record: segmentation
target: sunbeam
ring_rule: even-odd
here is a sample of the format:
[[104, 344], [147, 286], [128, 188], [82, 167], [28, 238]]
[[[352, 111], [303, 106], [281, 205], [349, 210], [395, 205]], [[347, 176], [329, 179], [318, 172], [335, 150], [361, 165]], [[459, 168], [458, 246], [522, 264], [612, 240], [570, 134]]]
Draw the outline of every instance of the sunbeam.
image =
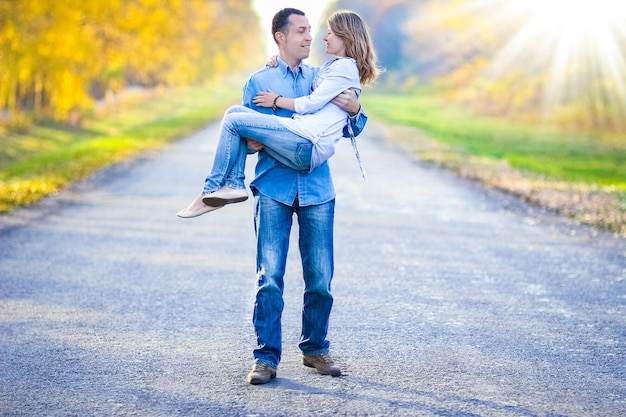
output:
[[611, 105], [623, 107], [626, 100], [626, 63], [623, 48], [624, 39], [618, 36], [626, 23], [626, 3], [612, 0], [553, 0], [549, 2], [538, 0], [514, 0], [520, 5], [527, 8], [530, 16], [529, 30], [535, 38], [544, 40], [546, 49], [554, 53], [551, 61], [544, 103], [549, 107], [568, 99], [568, 91], [579, 92], [581, 86], [589, 85], [593, 87], [594, 81], [608, 82], [613, 94], [607, 94], [605, 98]]
[[622, 129], [626, 127], [626, 2], [622, 0], [469, 0], [453, 2], [457, 7], [450, 7], [451, 14], [457, 17], [472, 16], [472, 22], [480, 22], [465, 33], [465, 40], [485, 32], [493, 35], [488, 44], [491, 56], [481, 75], [485, 79], [495, 81], [517, 74], [523, 74], [512, 87], [527, 88], [524, 83], [534, 83], [537, 87], [534, 95], [543, 115], [562, 120], [575, 120], [580, 124], [592, 127]]

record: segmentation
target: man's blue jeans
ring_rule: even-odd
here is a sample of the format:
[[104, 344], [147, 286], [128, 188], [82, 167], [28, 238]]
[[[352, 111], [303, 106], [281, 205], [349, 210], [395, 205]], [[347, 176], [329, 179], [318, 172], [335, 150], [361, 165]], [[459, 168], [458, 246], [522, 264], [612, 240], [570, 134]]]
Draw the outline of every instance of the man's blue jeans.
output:
[[232, 188], [241, 189], [245, 188], [244, 180], [245, 176], [245, 165], [247, 154], [247, 144], [244, 138], [253, 139], [264, 144], [268, 153], [277, 160], [289, 167], [296, 170], [306, 171], [310, 170], [313, 145], [311, 141], [292, 132], [281, 122], [279, 117], [272, 115], [260, 113], [243, 106], [232, 106], [226, 112], [221, 124], [218, 143], [211, 172], [206, 179], [202, 194], [213, 192], [226, 185]]
[[261, 194], [255, 197], [255, 229], [257, 237], [257, 272], [258, 284], [253, 319], [258, 345], [254, 352], [255, 360], [277, 368], [280, 361], [282, 348], [281, 318], [284, 305], [283, 296], [284, 278], [293, 214], [297, 215], [299, 227], [299, 243], [305, 287], [304, 291], [301, 338], [299, 346], [303, 354], [310, 355], [326, 353], [330, 347], [327, 338], [329, 318], [333, 302], [331, 291], [331, 281], [334, 273], [333, 244], [334, 212], [335, 200], [323, 204], [300, 207], [296, 199], [292, 208]]

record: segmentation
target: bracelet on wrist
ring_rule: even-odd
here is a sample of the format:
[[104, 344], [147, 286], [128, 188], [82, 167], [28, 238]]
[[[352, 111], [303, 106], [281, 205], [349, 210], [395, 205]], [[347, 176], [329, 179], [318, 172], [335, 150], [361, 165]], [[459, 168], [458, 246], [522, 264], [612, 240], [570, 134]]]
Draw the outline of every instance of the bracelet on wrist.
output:
[[283, 96], [279, 95], [274, 99], [272, 106], [272, 110], [275, 111], [276, 111], [280, 108], [277, 105], [277, 100], [281, 97]]

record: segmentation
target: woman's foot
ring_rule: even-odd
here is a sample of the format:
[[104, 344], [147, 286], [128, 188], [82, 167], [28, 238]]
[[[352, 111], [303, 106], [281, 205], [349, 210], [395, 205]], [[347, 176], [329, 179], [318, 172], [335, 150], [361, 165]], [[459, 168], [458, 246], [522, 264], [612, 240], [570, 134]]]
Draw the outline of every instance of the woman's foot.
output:
[[203, 203], [209, 206], [216, 207], [220, 207], [229, 204], [235, 203], [242, 202], [248, 199], [248, 197], [246, 189], [235, 189], [225, 186], [212, 193], [205, 195], [202, 199]]
[[188, 207], [179, 211], [177, 214], [178, 217], [185, 218], [190, 218], [197, 217], [201, 215], [218, 209], [224, 206], [209, 206], [203, 203], [202, 198], [204, 197], [201, 195], [196, 197]]

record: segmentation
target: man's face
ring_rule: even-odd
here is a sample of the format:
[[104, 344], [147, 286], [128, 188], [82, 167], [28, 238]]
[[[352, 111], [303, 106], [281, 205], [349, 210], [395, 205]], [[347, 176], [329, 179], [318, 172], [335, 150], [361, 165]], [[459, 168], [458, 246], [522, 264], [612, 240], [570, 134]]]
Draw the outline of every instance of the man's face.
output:
[[294, 60], [302, 60], [308, 58], [310, 52], [310, 48], [312, 40], [311, 33], [311, 27], [306, 17], [299, 15], [293, 14], [288, 18], [291, 24], [285, 37], [285, 41], [283, 51], [287, 58], [290, 58]]

